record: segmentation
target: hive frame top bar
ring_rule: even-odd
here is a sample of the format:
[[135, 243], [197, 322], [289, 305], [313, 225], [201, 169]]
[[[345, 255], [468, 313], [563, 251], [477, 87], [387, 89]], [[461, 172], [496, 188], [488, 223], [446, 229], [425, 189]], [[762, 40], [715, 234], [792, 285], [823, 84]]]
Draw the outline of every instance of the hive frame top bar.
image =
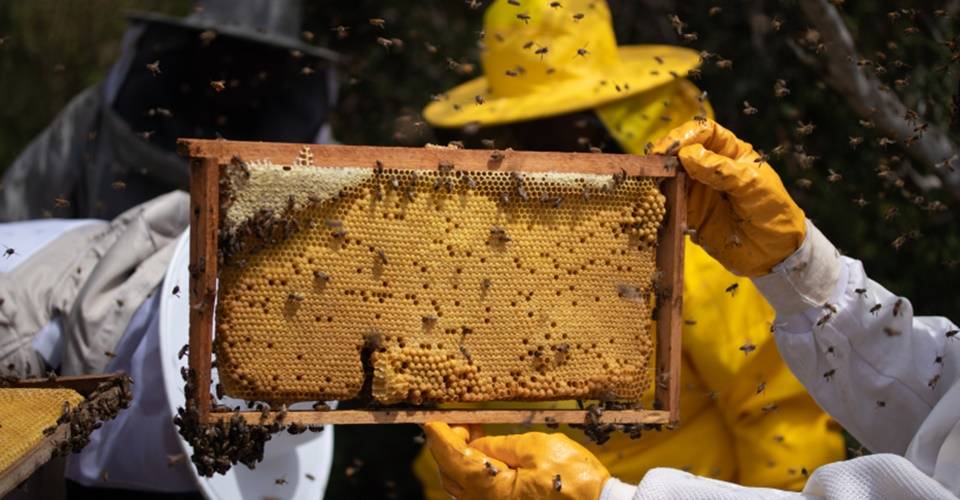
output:
[[[220, 219], [220, 172], [235, 156], [246, 161], [266, 160], [279, 166], [299, 164], [309, 150], [309, 167], [346, 167], [373, 168], [380, 162], [385, 169], [430, 170], [448, 165], [459, 171], [486, 172], [567, 173], [662, 178], [661, 191], [667, 198], [667, 212], [661, 228], [656, 262], [663, 275], [655, 311], [656, 339], [655, 401], [653, 409], [606, 410], [603, 414], [603, 423], [671, 424], [679, 421], [681, 330], [684, 246], [683, 232], [686, 222], [686, 178], [675, 157], [593, 153], [535, 152], [507, 150], [472, 150], [443, 147], [430, 148], [324, 145], [191, 139], [179, 139], [178, 154], [190, 159], [191, 222], [190, 229], [190, 333], [189, 364], [192, 383], [197, 387], [210, 386], [213, 328], [213, 306], [216, 294], [218, 238]], [[588, 410], [542, 409], [491, 410], [487, 409], [456, 410], [413, 408], [289, 411], [283, 422], [306, 424], [364, 424], [445, 422], [458, 423], [564, 423], [585, 422], [590, 416]], [[210, 390], [197, 390], [188, 405], [195, 405], [200, 422], [211, 423], [230, 418], [235, 412], [212, 408]], [[250, 423], [263, 423], [260, 411], [242, 411], [238, 414]], [[271, 413], [267, 421], [279, 421], [278, 416]]]
[[194, 139], [179, 139], [178, 149], [181, 156], [195, 158], [216, 158], [220, 164], [228, 163], [234, 155], [246, 160], [269, 160], [276, 164], [290, 164], [306, 149], [313, 154], [312, 165], [320, 167], [373, 167], [379, 160], [386, 169], [435, 169], [441, 164], [452, 164], [457, 170], [472, 171], [543, 173], [576, 173], [606, 175], [623, 174], [642, 177], [676, 177], [678, 164], [676, 158], [656, 155], [642, 156], [623, 154], [551, 152], [462, 149], [446, 147], [393, 147], [295, 144]]

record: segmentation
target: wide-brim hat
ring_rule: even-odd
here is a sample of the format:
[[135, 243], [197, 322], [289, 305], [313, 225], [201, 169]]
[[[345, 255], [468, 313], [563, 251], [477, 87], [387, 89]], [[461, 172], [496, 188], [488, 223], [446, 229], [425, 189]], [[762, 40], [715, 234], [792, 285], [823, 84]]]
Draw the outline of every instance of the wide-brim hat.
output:
[[542, 0], [495, 0], [485, 13], [482, 55], [483, 76], [464, 83], [438, 96], [422, 111], [426, 121], [439, 127], [458, 127], [473, 123], [483, 126], [539, 119], [589, 109], [638, 94], [685, 76], [701, 62], [699, 53], [687, 48], [664, 45], [617, 46], [608, 6], [604, 0], [564, 0], [553, 2]]
[[135, 22], [154, 23], [202, 32], [213, 31], [219, 36], [233, 37], [287, 50], [294, 50], [306, 55], [333, 62], [341, 61], [340, 54], [324, 47], [312, 45], [302, 39], [302, 6], [300, 0], [200, 0], [193, 14], [182, 18], [154, 12], [131, 11], [126, 14], [128, 20]]

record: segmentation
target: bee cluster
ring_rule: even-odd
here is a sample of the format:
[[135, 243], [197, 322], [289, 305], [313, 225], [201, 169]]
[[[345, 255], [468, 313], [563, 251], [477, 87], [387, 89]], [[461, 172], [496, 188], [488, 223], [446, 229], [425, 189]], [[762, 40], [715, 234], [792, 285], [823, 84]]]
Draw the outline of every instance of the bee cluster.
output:
[[[307, 185], [338, 185], [338, 190], [316, 195], [301, 193], [282, 211], [284, 220], [265, 224], [296, 228], [278, 238], [248, 230], [233, 238], [230, 256], [221, 267], [215, 345], [224, 394], [274, 403], [359, 397], [379, 403], [409, 403], [506, 400], [550, 400], [615, 395], [615, 399], [638, 400], [649, 385], [647, 367], [652, 348], [649, 299], [655, 273], [657, 233], [665, 211], [665, 200], [653, 179], [617, 175], [462, 172], [449, 163], [429, 171], [392, 169], [379, 161], [363, 175], [338, 169], [261, 166], [266, 180], [234, 184], [231, 199], [244, 200], [243, 186], [274, 184], [274, 193], [283, 193], [284, 177], [316, 176]], [[264, 224], [261, 210], [251, 205], [244, 209], [251, 219], [233, 218], [234, 228]], [[327, 176], [349, 177], [350, 182], [326, 181]], [[636, 292], [624, 295], [624, 285]]]
[[111, 378], [101, 384], [85, 398], [74, 390], [65, 388], [39, 388], [5, 387], [18, 381], [14, 379], [0, 381], [0, 404], [6, 411], [0, 430], [0, 470], [6, 469], [36, 445], [46, 436], [52, 435], [63, 423], [67, 433], [56, 438], [53, 455], [64, 456], [81, 450], [89, 441], [90, 434], [106, 420], [114, 418], [120, 410], [128, 406], [132, 398], [129, 378], [125, 376]]

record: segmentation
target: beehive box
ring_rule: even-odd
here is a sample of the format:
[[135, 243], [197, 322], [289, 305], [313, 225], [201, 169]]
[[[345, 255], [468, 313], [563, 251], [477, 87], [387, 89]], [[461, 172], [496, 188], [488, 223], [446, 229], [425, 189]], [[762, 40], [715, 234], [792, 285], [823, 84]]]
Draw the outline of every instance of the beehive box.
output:
[[[223, 392], [236, 398], [273, 403], [357, 398], [384, 404], [409, 404], [409, 409], [304, 412], [302, 423], [447, 420], [452, 421], [583, 421], [582, 412], [515, 410], [424, 410], [411, 407], [423, 403], [589, 399], [635, 401], [657, 380], [657, 410], [622, 410], [622, 421], [661, 422], [676, 420], [683, 187], [674, 159], [620, 155], [301, 145], [183, 140], [181, 151], [192, 159], [191, 310], [191, 366], [201, 387], [209, 383], [210, 357], [215, 350]], [[196, 390], [199, 409], [209, 408], [209, 392]], [[650, 362], [656, 352], [656, 374]]]

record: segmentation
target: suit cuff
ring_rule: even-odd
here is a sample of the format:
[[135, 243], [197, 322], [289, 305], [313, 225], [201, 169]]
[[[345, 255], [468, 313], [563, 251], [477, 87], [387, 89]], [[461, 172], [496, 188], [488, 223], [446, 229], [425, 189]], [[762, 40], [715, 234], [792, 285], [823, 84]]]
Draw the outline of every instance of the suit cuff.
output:
[[806, 225], [806, 235], [802, 244], [792, 255], [773, 268], [770, 274], [754, 278], [753, 282], [777, 313], [778, 317], [786, 317], [803, 312], [812, 307], [820, 307], [827, 303], [836, 287], [840, 275], [841, 267], [840, 254], [833, 245], [808, 219]]
[[632, 500], [636, 494], [637, 486], [623, 482], [616, 478], [610, 477], [605, 483], [600, 495], [599, 500]]

